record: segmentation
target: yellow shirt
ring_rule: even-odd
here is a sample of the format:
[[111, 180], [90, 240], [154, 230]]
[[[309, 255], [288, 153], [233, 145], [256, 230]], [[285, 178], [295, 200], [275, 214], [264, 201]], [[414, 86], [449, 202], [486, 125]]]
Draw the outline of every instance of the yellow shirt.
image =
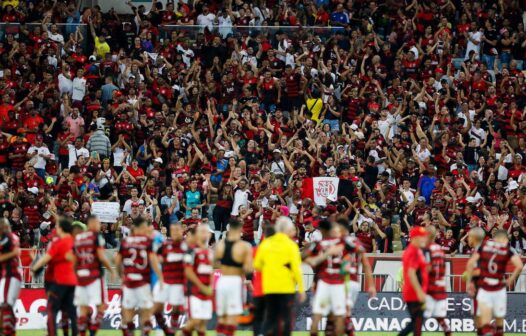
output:
[[96, 53], [99, 57], [104, 58], [106, 54], [110, 52], [110, 47], [107, 42], [100, 42], [98, 37], [95, 37], [95, 47]]
[[258, 248], [254, 261], [254, 268], [262, 273], [262, 282], [263, 294], [293, 294], [297, 291], [301, 293], [304, 292], [303, 278], [301, 268], [301, 258], [299, 248], [296, 243], [283, 233], [277, 233], [262, 242]]
[[320, 114], [322, 110], [323, 106], [323, 100], [320, 98], [309, 98], [311, 99], [307, 99], [306, 104], [308, 111], [312, 114], [311, 119], [312, 120], [317, 122], [318, 124], [320, 121]]
[[2, 3], [2, 8], [4, 8], [8, 5], [10, 5], [14, 7], [15, 8], [17, 8], [19, 4], [19, 0], [4, 0]]

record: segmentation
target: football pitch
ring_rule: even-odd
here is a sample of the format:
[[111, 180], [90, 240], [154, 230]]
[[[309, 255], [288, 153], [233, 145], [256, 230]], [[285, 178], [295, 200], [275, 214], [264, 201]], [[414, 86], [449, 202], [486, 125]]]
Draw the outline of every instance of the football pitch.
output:
[[[42, 336], [46, 334], [46, 330], [22, 330], [17, 332], [17, 336]], [[356, 335], [361, 336], [393, 336], [397, 335], [397, 332], [357, 332]], [[116, 330], [103, 330], [99, 332], [98, 331], [97, 336], [121, 336], [123, 332]], [[254, 333], [247, 331], [239, 331], [234, 335], [239, 336], [252, 336]], [[444, 333], [440, 332], [423, 332], [422, 334], [426, 336], [435, 336], [444, 335]], [[309, 336], [309, 332], [294, 332], [293, 335], [296, 336]], [[456, 333], [465, 336], [475, 336], [475, 333]], [[216, 332], [212, 331], [207, 332], [207, 336], [214, 336]], [[162, 334], [157, 334], [157, 331], [153, 331], [150, 335], [155, 336]], [[521, 335], [518, 333], [506, 333], [506, 335]], [[60, 331], [57, 335], [63, 335]], [[320, 335], [324, 335], [321, 332]], [[139, 335], [138, 333], [135, 334]]]

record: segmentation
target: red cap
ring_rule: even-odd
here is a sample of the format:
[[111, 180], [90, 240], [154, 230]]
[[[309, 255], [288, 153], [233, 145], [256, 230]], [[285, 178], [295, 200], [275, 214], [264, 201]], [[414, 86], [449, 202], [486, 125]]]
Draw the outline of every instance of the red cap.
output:
[[138, 207], [139, 205], [139, 203], [137, 202], [132, 202], [131, 205], [133, 207]]
[[424, 227], [418, 226], [416, 226], [412, 228], [410, 232], [410, 238], [423, 237], [427, 237], [429, 233], [426, 231]]
[[351, 179], [351, 181], [356, 182], [360, 180], [358, 176], [353, 176]]
[[444, 70], [441, 68], [436, 68], [435, 71], [435, 73], [444, 73]]

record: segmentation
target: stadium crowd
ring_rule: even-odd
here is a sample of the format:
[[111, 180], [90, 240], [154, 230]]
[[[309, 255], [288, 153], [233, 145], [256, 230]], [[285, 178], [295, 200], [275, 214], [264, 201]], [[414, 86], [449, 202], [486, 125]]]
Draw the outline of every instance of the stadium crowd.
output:
[[[0, 208], [24, 247], [45, 246], [54, 232], [53, 214], [66, 214], [85, 221], [94, 201], [119, 201], [123, 211], [117, 223], [103, 223], [102, 230], [107, 248], [117, 247], [121, 238], [128, 235], [134, 217], [147, 216], [164, 235], [170, 223], [181, 221], [187, 228], [199, 222], [209, 222], [217, 240], [232, 216], [243, 222], [243, 239], [255, 244], [262, 222], [288, 215], [297, 226], [299, 245], [321, 236], [317, 227], [320, 219], [347, 216], [366, 251], [392, 252], [397, 231], [405, 248], [412, 226], [437, 226], [437, 241], [447, 253], [471, 253], [465, 237], [471, 228], [481, 227], [489, 234], [499, 228], [507, 229], [513, 247], [526, 254], [526, 81], [522, 67], [526, 51], [525, 12], [518, 0], [480, 1], [332, 1], [326, 0], [186, 1], [130, 6], [130, 16], [83, 7], [82, 1], [34, 1], [2, 0], [1, 17], [0, 36]], [[344, 195], [321, 206], [304, 195], [306, 179], [330, 175], [350, 182]]]

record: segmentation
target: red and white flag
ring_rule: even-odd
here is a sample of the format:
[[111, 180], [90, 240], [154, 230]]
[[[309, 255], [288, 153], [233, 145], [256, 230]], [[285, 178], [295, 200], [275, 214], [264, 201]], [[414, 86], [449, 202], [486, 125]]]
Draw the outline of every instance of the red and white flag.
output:
[[338, 196], [339, 185], [340, 179], [337, 177], [316, 177], [312, 178], [304, 179], [303, 193], [303, 198], [310, 198], [314, 201], [316, 205], [325, 206], [328, 199], [329, 202], [337, 200]]

